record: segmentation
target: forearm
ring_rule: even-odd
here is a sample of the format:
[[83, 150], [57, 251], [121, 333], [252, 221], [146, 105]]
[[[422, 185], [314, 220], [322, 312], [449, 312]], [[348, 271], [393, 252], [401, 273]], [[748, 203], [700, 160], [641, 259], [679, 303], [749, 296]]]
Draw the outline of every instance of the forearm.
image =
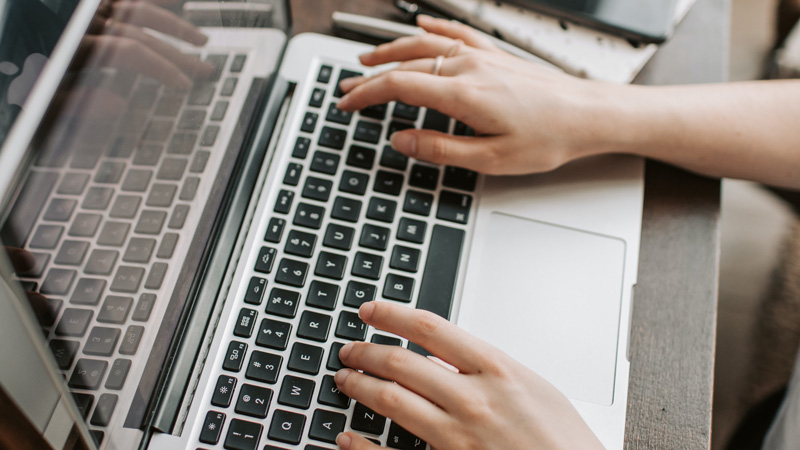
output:
[[746, 179], [789, 188], [800, 188], [800, 81], [771, 81], [689, 86], [659, 87], [632, 86], [624, 89], [622, 101], [613, 102], [616, 120], [605, 120], [607, 144], [602, 150], [636, 154], [670, 163], [695, 172], [711, 176]]

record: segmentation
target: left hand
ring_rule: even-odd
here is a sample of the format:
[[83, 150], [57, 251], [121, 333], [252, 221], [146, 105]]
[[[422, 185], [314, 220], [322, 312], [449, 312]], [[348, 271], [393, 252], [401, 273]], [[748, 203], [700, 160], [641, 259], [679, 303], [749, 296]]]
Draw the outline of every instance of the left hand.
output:
[[[364, 322], [372, 326], [404, 337], [422, 346], [443, 361], [455, 367], [456, 371], [404, 348], [360, 342], [349, 343], [340, 350], [340, 360], [353, 369], [342, 369], [335, 375], [335, 381], [342, 392], [380, 414], [388, 417], [438, 450], [495, 448], [508, 450], [551, 449], [601, 449], [601, 445], [566, 397], [545, 380], [505, 354], [433, 313], [409, 308], [389, 302], [367, 302], [360, 308], [359, 315]], [[380, 448], [356, 433], [346, 431], [336, 441], [343, 450], [371, 450]], [[369, 376], [355, 370], [361, 370], [384, 379]]]

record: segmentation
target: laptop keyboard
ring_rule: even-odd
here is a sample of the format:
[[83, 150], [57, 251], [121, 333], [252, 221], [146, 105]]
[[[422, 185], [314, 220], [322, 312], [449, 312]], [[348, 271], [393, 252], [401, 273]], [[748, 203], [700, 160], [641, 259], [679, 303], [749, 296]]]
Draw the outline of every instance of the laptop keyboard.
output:
[[399, 338], [370, 330], [358, 317], [357, 308], [365, 302], [378, 299], [400, 302], [449, 317], [478, 177], [475, 172], [455, 167], [442, 167], [412, 160], [391, 148], [389, 138], [394, 131], [417, 127], [464, 135], [472, 133], [469, 128], [438, 112], [395, 102], [371, 107], [356, 113], [343, 112], [335, 106], [341, 94], [337, 81], [360, 73], [323, 63], [318, 70], [295, 137], [291, 137], [290, 158], [278, 169], [280, 186], [269, 200], [264, 235], [254, 243], [255, 262], [245, 271], [246, 289], [231, 315], [230, 333], [224, 343], [219, 367], [213, 369], [215, 378], [198, 437], [200, 447], [215, 446], [233, 450], [278, 449], [304, 444], [304, 449], [331, 449], [339, 432], [352, 429], [392, 448], [425, 449], [426, 443], [363, 405], [349, 399], [337, 389], [332, 375], [343, 367], [337, 354], [347, 341], [369, 341], [386, 345], [402, 345], [424, 354], [424, 350]]
[[123, 118], [107, 126], [118, 128], [109, 144], [95, 145], [79, 132], [72, 152], [56, 146], [40, 155], [21, 193], [25, 209], [13, 212], [14, 229], [31, 231], [25, 246], [37, 260], [36, 268], [19, 276], [25, 290], [46, 295], [49, 309], [39, 315], [52, 351], [98, 443], [102, 442], [105, 428], [111, 423], [122, 390], [135, 364], [144, 365], [148, 352], [140, 346], [146, 334], [158, 331], [159, 317], [151, 321], [154, 308], [172, 289], [163, 283], [169, 272], [179, 269], [184, 256], [175, 251], [179, 243], [194, 234], [194, 224], [186, 223], [192, 209], [201, 211], [206, 201], [197, 195], [202, 183], [213, 183], [215, 168], [208, 168], [213, 152], [221, 153], [226, 143], [217, 141], [223, 125], [236, 119], [236, 101], [233, 96], [246, 60], [246, 54], [197, 54], [217, 68], [210, 77], [196, 84], [190, 92], [174, 92], [151, 79], [119, 73], [99, 83], [112, 92], [129, 94]]

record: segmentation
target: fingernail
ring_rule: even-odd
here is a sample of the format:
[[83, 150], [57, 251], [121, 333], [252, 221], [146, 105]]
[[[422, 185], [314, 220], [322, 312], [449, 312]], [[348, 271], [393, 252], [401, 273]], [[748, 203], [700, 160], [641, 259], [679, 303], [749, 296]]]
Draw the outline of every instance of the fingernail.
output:
[[342, 96], [338, 104], [337, 103], [337, 108], [341, 109], [345, 109], [348, 107], [349, 99], [351, 98], [349, 94], [344, 94], [346, 95]]
[[397, 132], [391, 135], [390, 140], [393, 148], [398, 151], [412, 157], [416, 156], [417, 152], [417, 138], [414, 134]]
[[337, 436], [336, 441], [337, 445], [343, 450], [347, 450], [350, 448], [351, 442], [351, 438], [347, 434], [341, 433]]
[[358, 315], [362, 320], [367, 321], [370, 319], [375, 307], [374, 302], [367, 302], [361, 305]]
[[351, 351], [354, 344], [353, 343], [349, 343], [345, 345], [340, 349], [339, 356], [340, 360], [346, 360], [349, 355]]
[[335, 374], [334, 379], [337, 385], [339, 386], [343, 385], [343, 384], [349, 375], [350, 371], [349, 369], [341, 369]]
[[434, 19], [432, 16], [424, 14], [421, 14], [417, 16], [417, 23], [421, 23], [425, 22], [429, 23]]

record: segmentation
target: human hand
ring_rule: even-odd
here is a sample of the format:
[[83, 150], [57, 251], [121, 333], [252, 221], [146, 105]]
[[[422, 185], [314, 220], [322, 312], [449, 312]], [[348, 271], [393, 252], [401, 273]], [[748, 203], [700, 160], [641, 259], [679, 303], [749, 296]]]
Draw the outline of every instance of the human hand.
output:
[[[468, 26], [455, 22], [420, 16], [417, 23], [429, 33], [419, 36], [407, 37], [379, 46], [373, 52], [361, 55], [361, 62], [369, 67], [399, 61], [398, 68], [368, 78], [362, 77], [343, 80], [340, 87], [347, 93], [340, 101], [339, 108], [346, 111], [358, 110], [370, 105], [396, 101], [432, 108], [467, 124], [477, 132], [477, 137], [450, 136], [430, 130], [406, 130], [394, 134], [391, 141], [395, 149], [409, 156], [437, 163], [459, 166], [491, 174], [520, 174], [552, 170], [569, 161], [605, 150], [602, 139], [608, 131], [608, 105], [622, 104], [624, 87], [580, 79], [526, 61], [499, 50], [487, 39]], [[443, 60], [439, 76], [432, 75], [436, 58], [454, 51], [454, 55]]]
[[[420, 345], [458, 371], [403, 348], [360, 342], [349, 343], [342, 348], [339, 355], [342, 362], [353, 369], [341, 369], [335, 376], [336, 384], [343, 393], [392, 420], [438, 450], [459, 449], [601, 449], [601, 445], [566, 397], [546, 381], [502, 352], [435, 314], [387, 302], [368, 302], [361, 306], [358, 314], [364, 322], [376, 328], [401, 336]], [[370, 450], [380, 448], [354, 432], [345, 432], [336, 441], [343, 450]], [[355, 371], [362, 370], [381, 379]]]

